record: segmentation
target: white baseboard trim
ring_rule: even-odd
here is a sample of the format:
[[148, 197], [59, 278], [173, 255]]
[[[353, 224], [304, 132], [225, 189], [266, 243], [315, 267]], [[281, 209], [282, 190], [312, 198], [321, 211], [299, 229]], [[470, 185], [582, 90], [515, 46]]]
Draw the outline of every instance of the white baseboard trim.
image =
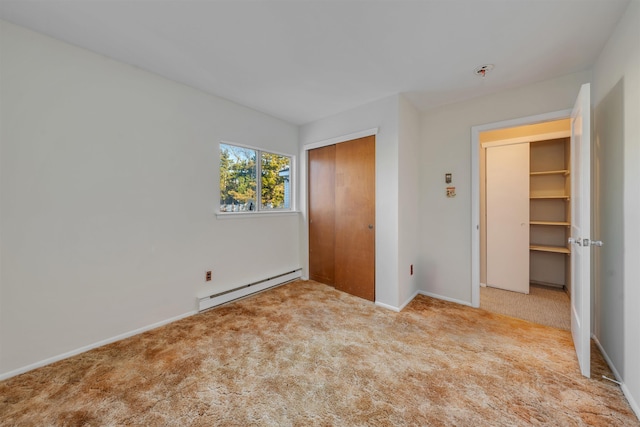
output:
[[425, 291], [418, 291], [419, 294], [438, 299], [463, 305], [467, 306], [472, 307], [472, 304], [469, 302], [452, 298], [451, 298]]
[[591, 337], [603, 356], [607, 364], [612, 371], [616, 380], [622, 383], [622, 379], [619, 373], [614, 365], [612, 361], [599, 341], [597, 337], [593, 334], [592, 333]]
[[418, 290], [414, 292], [412, 296], [407, 299], [399, 308], [399, 311], [403, 310], [416, 296], [420, 294], [420, 291]]
[[399, 312], [403, 310], [417, 295], [423, 295], [437, 299], [443, 300], [467, 306], [471, 306], [471, 303], [464, 301], [442, 296], [440, 295], [420, 290], [418, 290], [409, 298], [401, 305], [398, 307], [390, 305], [376, 301], [375, 305], [383, 308], [391, 310], [395, 312]]
[[377, 301], [376, 300], [375, 305], [395, 312], [399, 312], [400, 310], [400, 308]]
[[0, 381], [10, 378], [15, 376], [50, 364], [85, 352], [111, 343], [125, 339], [130, 337], [165, 325], [193, 315], [197, 314], [197, 311], [191, 311], [186, 313], [149, 325], [103, 340], [51, 357], [16, 369], [5, 373], [0, 374]]
[[628, 402], [635, 414], [638, 419], [640, 420], [640, 407], [638, 403], [634, 399], [630, 391], [624, 382], [622, 382], [620, 386], [622, 391]]
[[612, 361], [603, 347], [596, 336], [592, 334], [592, 338], [603, 356], [607, 364], [611, 370], [615, 378], [620, 384], [621, 389], [628, 402], [635, 414], [640, 421], [640, 407], [631, 394], [630, 391], [624, 382], [624, 380], [619, 373]]

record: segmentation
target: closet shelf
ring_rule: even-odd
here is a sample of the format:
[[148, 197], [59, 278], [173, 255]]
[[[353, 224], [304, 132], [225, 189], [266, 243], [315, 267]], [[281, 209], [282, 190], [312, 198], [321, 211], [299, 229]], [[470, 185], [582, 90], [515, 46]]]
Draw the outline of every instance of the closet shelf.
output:
[[570, 150], [568, 138], [530, 143], [529, 189], [530, 205], [529, 231], [530, 267], [530, 282], [544, 283], [565, 286], [570, 282], [571, 247], [566, 244], [571, 224], [569, 202], [571, 198], [571, 174], [569, 162]]
[[569, 196], [563, 195], [542, 195], [544, 196], [537, 195], [533, 195], [529, 197], [531, 198], [529, 199], [562, 199], [569, 200], [570, 198]]
[[534, 245], [530, 245], [530, 250], [535, 251], [549, 252], [558, 253], [570, 254], [570, 249], [560, 246], [554, 246]]
[[530, 221], [531, 226], [532, 225], [536, 225], [555, 226], [570, 226], [570, 222], [566, 221]]
[[567, 170], [553, 170], [551, 171], [546, 171], [530, 172], [531, 177], [532, 176], [549, 175], [563, 175], [567, 176], [571, 173]]

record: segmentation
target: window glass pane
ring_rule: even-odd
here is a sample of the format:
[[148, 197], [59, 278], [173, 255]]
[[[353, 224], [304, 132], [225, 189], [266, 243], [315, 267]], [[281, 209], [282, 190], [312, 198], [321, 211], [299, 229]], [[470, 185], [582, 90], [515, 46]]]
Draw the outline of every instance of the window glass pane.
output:
[[225, 144], [220, 144], [220, 210], [223, 212], [231, 212], [256, 211], [256, 151], [251, 149]]
[[278, 209], [290, 209], [290, 204], [291, 182], [290, 178], [291, 158], [287, 156], [283, 156], [271, 153], [261, 152], [261, 209], [265, 210]]

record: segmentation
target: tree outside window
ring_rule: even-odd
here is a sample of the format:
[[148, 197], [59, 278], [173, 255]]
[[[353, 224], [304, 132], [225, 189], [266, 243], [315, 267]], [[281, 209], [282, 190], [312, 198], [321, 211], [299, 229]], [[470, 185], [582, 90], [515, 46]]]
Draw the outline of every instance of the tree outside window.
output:
[[261, 173], [262, 177], [261, 196], [261, 209], [289, 209], [289, 195], [290, 191], [289, 186], [290, 157], [264, 152], [261, 155]]
[[[253, 211], [286, 210], [290, 209], [291, 191], [290, 173], [291, 167], [291, 157], [262, 151], [260, 150], [221, 143], [220, 148], [220, 212], [249, 212]], [[259, 192], [260, 196], [260, 204], [256, 205], [256, 196]], [[257, 176], [262, 177], [258, 182]], [[259, 158], [260, 162], [255, 161]]]

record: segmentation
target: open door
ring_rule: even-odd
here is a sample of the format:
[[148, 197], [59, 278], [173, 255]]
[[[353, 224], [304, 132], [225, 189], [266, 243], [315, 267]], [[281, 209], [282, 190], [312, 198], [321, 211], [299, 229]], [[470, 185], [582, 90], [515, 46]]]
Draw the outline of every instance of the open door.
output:
[[571, 115], [571, 235], [568, 240], [572, 250], [571, 257], [571, 328], [573, 340], [582, 374], [586, 377], [590, 377], [591, 296], [590, 279], [590, 168], [590, 151], [591, 147], [590, 120], [590, 84], [584, 84], [581, 88]]

